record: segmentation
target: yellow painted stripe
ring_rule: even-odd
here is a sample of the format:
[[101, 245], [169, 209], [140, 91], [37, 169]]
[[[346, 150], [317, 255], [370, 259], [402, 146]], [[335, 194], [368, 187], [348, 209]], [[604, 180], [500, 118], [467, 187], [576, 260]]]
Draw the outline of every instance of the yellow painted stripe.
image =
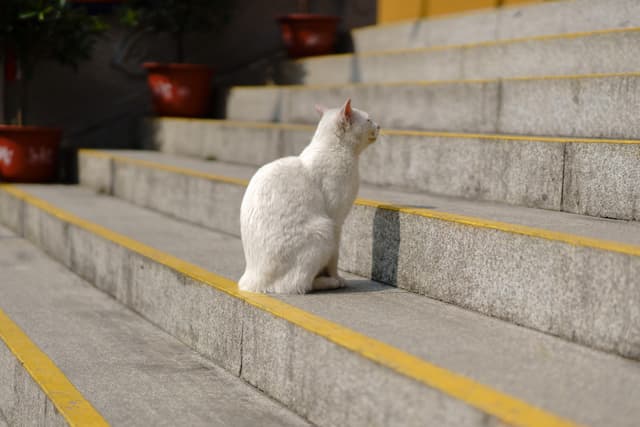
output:
[[[419, 130], [386, 129], [382, 129], [381, 134], [385, 135], [406, 136], [429, 137], [465, 139], [500, 140], [509, 141], [532, 142], [562, 143], [615, 144], [640, 144], [640, 140], [624, 139], [592, 138], [570, 137], [556, 137], [528, 135], [490, 134], [455, 132], [429, 131]], [[256, 122], [235, 120], [219, 119], [196, 119], [174, 118], [157, 118], [156, 121], [185, 121], [183, 120], [206, 122], [225, 127], [236, 127], [262, 129], [296, 130], [313, 132], [317, 126], [312, 125], [266, 122]]]
[[[411, 208], [380, 201], [359, 198], [355, 201], [356, 205], [372, 207], [380, 209], [396, 211], [408, 215], [414, 215], [456, 223], [479, 228], [492, 229], [510, 233], [566, 243], [575, 246], [579, 246], [636, 256], [640, 256], [640, 246], [575, 235], [566, 233], [490, 220], [421, 208]], [[244, 186], [248, 185], [248, 180], [226, 177], [163, 164], [155, 162], [130, 158], [123, 156], [92, 150], [82, 150], [83, 154], [91, 156], [97, 153], [98, 156], [111, 158], [115, 161], [136, 164], [149, 168], [168, 171], [183, 175], [196, 177], [209, 180], [218, 181]]]
[[620, 139], [596, 138], [564, 137], [557, 137], [518, 135], [494, 134], [465, 133], [457, 132], [445, 132], [427, 131], [382, 129], [381, 134], [404, 136], [435, 137], [466, 139], [501, 140], [519, 142], [571, 143], [602, 144], [640, 144], [640, 140]]
[[357, 199], [356, 204], [359, 205], [400, 212], [405, 214], [421, 216], [427, 218], [436, 219], [481, 228], [492, 229], [510, 233], [522, 235], [554, 241], [558, 241], [575, 246], [579, 246], [621, 253], [627, 255], [640, 256], [640, 246], [580, 236], [531, 227], [489, 220], [444, 212], [421, 208], [411, 208], [368, 199]]
[[389, 56], [420, 53], [424, 53], [463, 49], [470, 49], [483, 47], [498, 46], [521, 43], [532, 42], [544, 42], [548, 41], [576, 39], [594, 36], [602, 36], [621, 33], [633, 33], [640, 32], [640, 27], [634, 27], [632, 28], [618, 28], [560, 34], [542, 35], [509, 39], [447, 45], [440, 45], [410, 48], [392, 49], [351, 53], [334, 54], [303, 58], [297, 59], [291, 62], [300, 63], [304, 63], [317, 61], [321, 61], [326, 59], [348, 57], [361, 57], [359, 58], [382, 56]]
[[71, 214], [29, 194], [25, 191], [10, 185], [1, 185], [0, 189], [23, 201], [36, 207], [61, 220], [74, 225], [164, 265], [188, 277], [203, 283], [326, 339], [363, 357], [444, 393], [497, 418], [508, 424], [516, 426], [576, 426], [576, 424], [535, 407], [517, 399], [423, 360], [398, 349], [266, 295], [239, 291], [235, 282], [168, 254], [124, 236]]
[[278, 89], [299, 90], [319, 90], [341, 88], [378, 86], [392, 87], [397, 86], [428, 86], [441, 85], [464, 84], [479, 84], [496, 83], [502, 81], [530, 81], [553, 80], [575, 80], [601, 78], [624, 77], [640, 77], [640, 72], [620, 72], [618, 73], [593, 73], [587, 74], [565, 75], [532, 76], [516, 77], [508, 77], [485, 79], [420, 80], [412, 81], [370, 82], [331, 83], [323, 84], [302, 84], [270, 86], [258, 85], [234, 86], [230, 89], [233, 91], [254, 90], [274, 90]]
[[136, 159], [104, 152], [98, 150], [86, 149], [80, 149], [78, 152], [85, 155], [115, 160], [120, 163], [126, 163], [139, 165], [143, 167], [170, 172], [178, 174], [187, 175], [199, 178], [236, 185], [245, 186], [248, 184], [248, 180], [201, 172], [184, 168], [154, 162], [140, 159]]
[[108, 424], [92, 405], [88, 402], [59, 369], [4, 312], [0, 309], [0, 338], [19, 361], [35, 382], [47, 396], [68, 423], [72, 426], [108, 426]]

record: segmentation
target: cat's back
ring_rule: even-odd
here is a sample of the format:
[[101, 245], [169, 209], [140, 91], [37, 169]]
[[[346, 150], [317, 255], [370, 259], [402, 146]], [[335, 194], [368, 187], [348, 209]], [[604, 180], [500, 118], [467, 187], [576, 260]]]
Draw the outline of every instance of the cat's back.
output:
[[251, 179], [246, 192], [266, 192], [271, 193], [279, 189], [283, 189], [297, 177], [305, 177], [304, 168], [299, 158], [294, 156], [291, 156], [278, 159], [266, 164], [259, 168]]
[[257, 171], [251, 179], [243, 199], [243, 211], [247, 208], [258, 208], [263, 212], [272, 208], [291, 210], [319, 202], [319, 193], [299, 157], [294, 156], [278, 159], [263, 166]]

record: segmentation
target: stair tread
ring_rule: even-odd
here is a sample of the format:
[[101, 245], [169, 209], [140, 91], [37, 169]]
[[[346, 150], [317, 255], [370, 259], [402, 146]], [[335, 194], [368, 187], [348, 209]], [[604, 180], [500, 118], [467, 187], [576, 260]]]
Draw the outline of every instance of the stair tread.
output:
[[[0, 307], [52, 360], [111, 425], [143, 426], [180, 425], [307, 425], [309, 424], [243, 381], [215, 365], [54, 261], [29, 242], [0, 226], [0, 238], [5, 244], [0, 245], [0, 263], [3, 267], [0, 291]], [[0, 426], [6, 425], [0, 411]]]
[[[636, 86], [640, 84], [640, 73], [639, 72], [532, 76], [470, 80], [405, 81], [304, 85], [292, 85], [234, 86], [230, 88], [224, 117], [234, 120], [300, 123], [317, 123], [317, 114], [311, 106], [317, 104], [332, 106], [341, 105], [346, 98], [351, 98], [355, 106], [366, 111], [384, 128], [485, 133], [526, 134], [573, 137], [595, 137], [635, 139], [640, 138], [631, 109]], [[576, 87], [580, 88], [579, 96], [575, 96]]]
[[[518, 225], [595, 239], [620, 243], [625, 245], [640, 246], [640, 223], [636, 221], [615, 220], [541, 209], [532, 208], [482, 201], [475, 201], [408, 191], [400, 189], [361, 184], [359, 198], [370, 199], [399, 206], [427, 209], [486, 220]], [[183, 173], [196, 172], [244, 180], [248, 180], [257, 168], [252, 166], [240, 165], [216, 161], [209, 161], [152, 151], [128, 150], [99, 150], [101, 152], [120, 157], [150, 162], [175, 168], [181, 168]]]
[[[360, 182], [384, 186], [392, 185], [409, 190], [463, 198], [469, 200], [482, 200], [616, 219], [640, 220], [640, 213], [636, 206], [640, 196], [637, 184], [640, 179], [640, 165], [637, 161], [640, 151], [640, 141], [634, 140], [543, 137], [536, 135], [472, 134], [383, 129], [380, 139], [363, 153], [360, 162]], [[167, 153], [253, 166], [259, 166], [280, 157], [299, 154], [312, 138], [314, 126], [206, 119], [190, 120], [175, 118], [158, 118], [145, 121], [145, 146]]]
[[[352, 280], [346, 290], [300, 296], [279, 296], [281, 300], [401, 349], [450, 370], [526, 401], [531, 404], [583, 423], [598, 425], [632, 425], [640, 416], [640, 407], [634, 404], [640, 397], [640, 373], [637, 362], [593, 350], [550, 336], [429, 299], [412, 293], [362, 280]], [[22, 189], [72, 213], [172, 255], [236, 280], [243, 270], [243, 258], [239, 238], [181, 222], [110, 197], [99, 195], [87, 189], [74, 187], [20, 185]]]
[[638, 64], [632, 51], [637, 48], [638, 28], [615, 28], [596, 31], [552, 35], [451, 45], [397, 49], [311, 57], [288, 62], [282, 65], [277, 78], [278, 83], [291, 84], [324, 84], [358, 82], [377, 82], [407, 80], [436, 80], [505, 78], [529, 76], [598, 73], [632, 72], [638, 70]]
[[639, 13], [637, 1], [631, 0], [616, 0], [604, 2], [600, 0], [583, 0], [579, 2], [569, 1], [535, 2], [531, 4], [517, 5], [435, 17], [388, 23], [363, 27], [352, 30], [355, 50], [366, 51], [404, 47], [429, 46], [445, 44], [508, 39], [516, 37], [528, 37], [552, 34], [599, 30], [608, 28], [637, 26]]

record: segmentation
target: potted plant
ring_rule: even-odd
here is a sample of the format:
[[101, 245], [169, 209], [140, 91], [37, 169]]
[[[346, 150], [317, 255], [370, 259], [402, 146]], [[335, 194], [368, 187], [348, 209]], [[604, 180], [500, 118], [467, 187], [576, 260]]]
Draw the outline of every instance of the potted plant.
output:
[[[40, 62], [46, 60], [55, 60], [62, 64], [77, 68], [81, 61], [89, 59], [95, 42], [106, 27], [99, 19], [87, 15], [85, 10], [71, 7], [66, 0], [2, 0], [0, 7], [0, 57], [5, 65], [5, 90], [11, 85], [17, 88], [17, 105], [14, 112], [5, 119], [9, 124], [0, 125], [0, 175], [4, 180], [30, 182], [52, 180], [56, 178], [58, 150], [62, 134], [62, 129], [31, 126], [24, 126], [28, 121], [28, 114], [26, 102], [29, 84], [34, 76]], [[7, 97], [7, 90], [2, 92]]]
[[204, 115], [208, 110], [213, 72], [213, 67], [206, 65], [184, 63], [186, 52], [185, 36], [190, 33], [201, 33], [219, 29], [228, 22], [232, 0], [126, 0], [122, 15], [122, 23], [141, 31], [170, 34], [175, 48], [175, 63], [147, 62], [143, 64], [148, 73], [147, 79], [151, 90], [153, 106], [157, 114], [162, 115], [195, 117]]
[[314, 14], [309, 14], [308, 0], [298, 0], [298, 7], [299, 13], [285, 15], [277, 18], [281, 31], [282, 39], [284, 44], [287, 49], [289, 57], [294, 58], [309, 56], [322, 55], [332, 53], [335, 45], [337, 28], [339, 18], [335, 16]]
[[121, 3], [123, 0], [69, 0], [74, 6], [79, 7], [84, 7], [90, 15], [108, 14], [112, 12], [115, 6]]

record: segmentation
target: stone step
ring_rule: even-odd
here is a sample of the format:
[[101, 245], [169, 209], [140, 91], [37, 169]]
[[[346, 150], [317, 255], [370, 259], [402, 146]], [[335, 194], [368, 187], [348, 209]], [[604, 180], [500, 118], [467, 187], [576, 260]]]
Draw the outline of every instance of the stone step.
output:
[[[489, 203], [473, 202], [362, 185], [358, 200], [343, 228], [340, 262], [341, 269], [366, 277], [597, 348], [640, 360], [640, 281], [640, 223], [599, 219], [572, 214]], [[81, 151], [79, 164], [81, 183], [97, 190], [187, 221], [235, 236], [239, 236], [239, 209], [246, 182], [256, 168], [215, 162], [210, 162], [145, 151], [130, 152]]]
[[555, 75], [634, 72], [640, 70], [640, 28], [630, 28], [555, 35], [448, 46], [393, 50], [312, 57], [282, 63], [275, 79], [280, 84], [326, 84], [367, 83], [405, 81], [424, 81], [486, 79]]
[[217, 274], [236, 280], [243, 268], [240, 239], [177, 221], [87, 189], [59, 186], [23, 186], [0, 188], [1, 220], [15, 227], [74, 271], [172, 334], [318, 425], [422, 425], [429, 420], [438, 425], [577, 425], [633, 426], [640, 415], [638, 362], [595, 351], [546, 335], [397, 289], [362, 280], [351, 280], [346, 290], [294, 296], [269, 296], [238, 291], [235, 282]]
[[340, 106], [348, 97], [352, 98], [354, 107], [367, 111], [383, 128], [486, 133], [522, 134], [554, 136], [632, 139], [640, 139], [640, 127], [636, 112], [636, 95], [640, 88], [640, 73], [622, 73], [567, 76], [554, 76], [489, 80], [474, 80], [344, 84], [340, 85], [240, 86], [230, 88], [226, 108], [226, 118], [234, 120], [313, 124], [317, 122], [318, 116], [312, 105]]
[[[365, 183], [476, 200], [485, 200], [615, 219], [640, 220], [640, 140], [613, 140], [482, 134], [466, 134], [435, 132], [391, 130], [382, 130], [382, 136], [361, 155], [360, 178]], [[159, 118], [147, 121], [144, 132], [147, 146], [167, 153], [253, 166], [259, 166], [281, 157], [299, 154], [312, 138], [314, 126], [216, 120], [188, 120], [176, 118]]]
[[495, 9], [428, 19], [417, 20], [358, 28], [352, 31], [355, 51], [362, 52], [470, 43], [559, 34], [603, 30], [613, 28], [640, 27], [640, 4], [634, 0], [579, 0], [577, 1], [557, 1]]
[[[66, 269], [63, 265], [51, 259], [33, 244], [0, 226], [0, 264], [2, 268], [2, 285], [0, 289], [0, 420], [6, 419], [6, 424], [17, 426], [39, 425], [116, 426], [173, 426], [178, 425], [201, 426], [221, 425], [246, 426], [305, 426], [309, 424], [245, 382], [214, 364]], [[48, 239], [46, 225], [32, 223], [39, 231], [30, 230]], [[51, 240], [50, 245], [65, 243]]]

